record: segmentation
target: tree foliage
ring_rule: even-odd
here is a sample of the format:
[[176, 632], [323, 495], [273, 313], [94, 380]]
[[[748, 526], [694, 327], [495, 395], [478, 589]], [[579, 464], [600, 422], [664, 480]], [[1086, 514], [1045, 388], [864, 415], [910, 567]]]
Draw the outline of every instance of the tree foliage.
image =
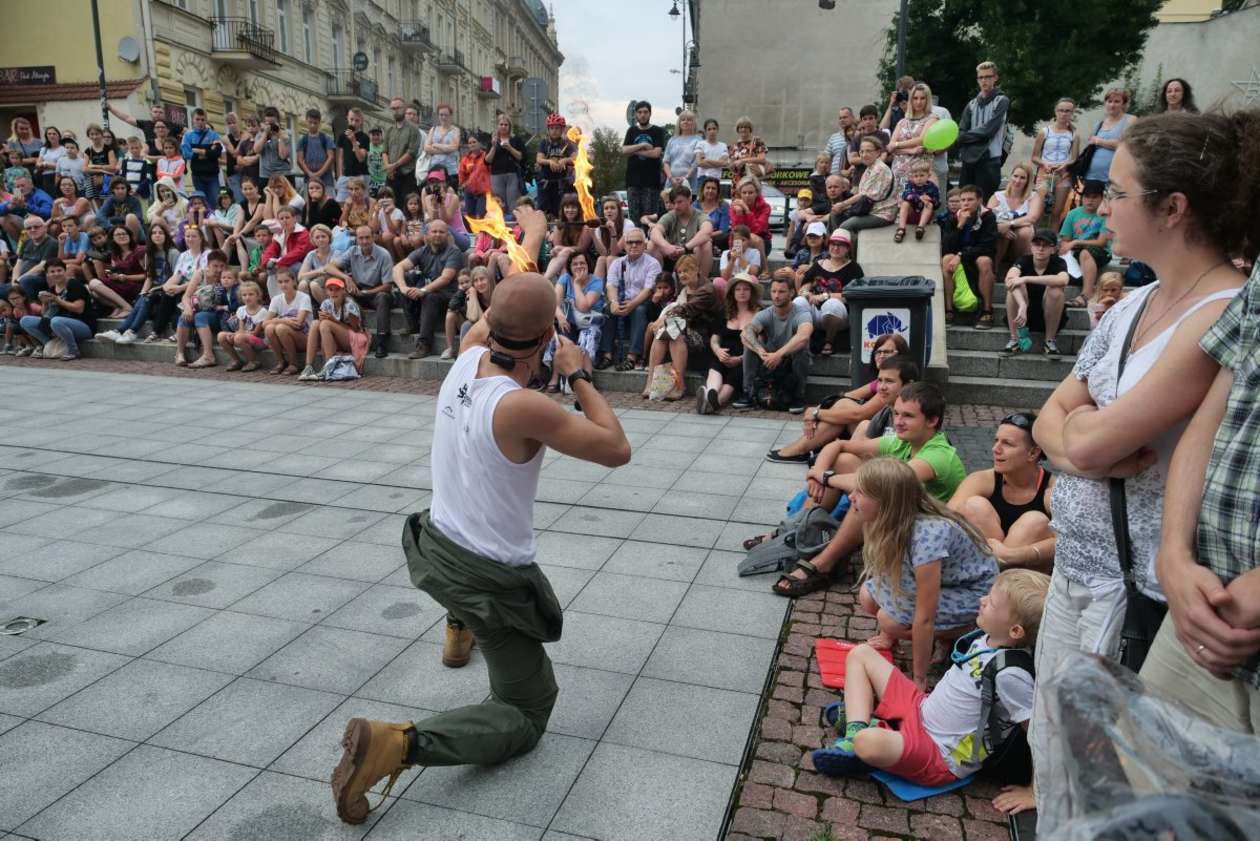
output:
[[[906, 73], [929, 84], [939, 100], [957, 118], [977, 90], [974, 67], [983, 60], [998, 64], [1001, 90], [1011, 99], [1010, 122], [1027, 132], [1052, 116], [1054, 101], [1063, 96], [1073, 97], [1083, 109], [1098, 104], [1104, 84], [1133, 74], [1163, 0], [1079, 0], [1073, 3], [1052, 3], [1030, 0], [908, 0]], [[885, 55], [880, 64], [880, 78], [884, 92], [891, 90], [894, 81], [898, 15], [894, 16], [886, 37]], [[881, 107], [887, 103], [887, 92], [879, 98]]]
[[593, 190], [596, 197], [602, 197], [624, 187], [625, 179], [626, 159], [621, 153], [623, 134], [616, 129], [604, 127], [595, 129], [590, 146], [591, 162], [594, 168], [592, 172]]

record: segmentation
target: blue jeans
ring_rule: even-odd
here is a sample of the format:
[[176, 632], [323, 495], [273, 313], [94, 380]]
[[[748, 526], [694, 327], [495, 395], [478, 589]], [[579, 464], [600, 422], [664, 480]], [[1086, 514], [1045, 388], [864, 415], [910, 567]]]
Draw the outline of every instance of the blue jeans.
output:
[[486, 209], [486, 194], [480, 194], [466, 193], [464, 199], [464, 209], [466, 214], [472, 218], [479, 219], [485, 215]]
[[185, 316], [181, 314], [178, 321], [178, 326], [186, 328], [208, 328], [217, 326], [218, 322], [218, 313], [214, 311], [199, 311], [194, 313], [194, 317], [191, 321]]
[[643, 359], [644, 337], [648, 322], [648, 315], [646, 303], [639, 305], [627, 316], [606, 315], [600, 342], [600, 351], [611, 356], [615, 337], [620, 331], [629, 330], [629, 352], [639, 360]]
[[120, 334], [129, 330], [138, 332], [148, 318], [150, 304], [148, 295], [142, 295], [137, 298], [131, 311], [117, 329]]
[[[90, 339], [92, 332], [88, 325], [84, 322], [72, 317], [62, 316], [55, 316], [50, 319], [52, 333], [65, 343], [68, 354], [75, 356], [79, 355], [78, 341]], [[43, 319], [39, 316], [23, 316], [20, 322], [22, 329], [37, 342], [42, 346], [52, 338], [39, 329], [40, 324]]]
[[217, 208], [217, 198], [220, 187], [220, 180], [218, 174], [211, 176], [192, 176], [193, 185], [195, 190], [199, 190], [205, 194], [207, 202], [210, 208]]
[[[242, 174], [236, 173], [228, 177], [228, 187], [232, 192], [234, 201], [238, 203], [243, 200], [243, 194], [241, 190]], [[217, 208], [217, 198], [212, 206]]]

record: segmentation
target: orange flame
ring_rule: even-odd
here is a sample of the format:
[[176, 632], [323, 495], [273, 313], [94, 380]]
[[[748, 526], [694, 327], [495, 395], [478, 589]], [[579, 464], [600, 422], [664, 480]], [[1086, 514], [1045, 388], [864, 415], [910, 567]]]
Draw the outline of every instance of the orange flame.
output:
[[576, 125], [568, 129], [566, 136], [577, 145], [577, 155], [575, 159], [575, 184], [584, 220], [588, 221], [597, 220], [594, 198], [591, 191], [592, 187], [592, 181], [591, 174], [593, 167], [588, 154], [589, 140]]
[[475, 219], [469, 216], [465, 217], [469, 231], [475, 234], [484, 233], [504, 243], [513, 266], [517, 272], [529, 271], [534, 264], [528, 253], [514, 237], [511, 230], [506, 224], [503, 211], [493, 194], [486, 194], [486, 212], [483, 218]]

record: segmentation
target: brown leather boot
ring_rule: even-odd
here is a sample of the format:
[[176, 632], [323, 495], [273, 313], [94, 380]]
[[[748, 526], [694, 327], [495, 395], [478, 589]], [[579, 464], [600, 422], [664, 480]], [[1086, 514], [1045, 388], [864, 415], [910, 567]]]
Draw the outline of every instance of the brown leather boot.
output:
[[463, 623], [448, 617], [442, 654], [442, 664], [451, 668], [459, 668], [465, 666], [469, 662], [472, 648], [475, 642], [473, 634]]
[[353, 824], [363, 823], [374, 807], [369, 806], [367, 794], [382, 778], [389, 777], [388, 782], [377, 805], [388, 795], [400, 774], [410, 766], [405, 763], [409, 742], [407, 733], [413, 726], [410, 722], [392, 723], [353, 717], [348, 723], [342, 741], [344, 752], [332, 775], [331, 782], [338, 815], [343, 821]]

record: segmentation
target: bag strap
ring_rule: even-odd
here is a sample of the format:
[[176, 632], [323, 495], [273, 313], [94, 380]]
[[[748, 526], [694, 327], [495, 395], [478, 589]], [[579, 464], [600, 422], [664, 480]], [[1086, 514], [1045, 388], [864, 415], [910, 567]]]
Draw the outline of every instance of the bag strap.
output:
[[981, 707], [975, 734], [972, 741], [971, 762], [978, 762], [981, 746], [985, 745], [990, 751], [998, 745], [1004, 735], [1001, 731], [1000, 723], [994, 715], [997, 698], [996, 684], [999, 673], [1009, 668], [1019, 668], [1035, 678], [1034, 658], [1031, 652], [1026, 649], [1007, 648], [999, 650], [986, 664], [981, 673]]
[[[1127, 593], [1131, 596], [1137, 592], [1128, 522], [1126, 489], [1124, 479], [1112, 477], [1109, 481], [1109, 491], [1111, 518], [1120, 565]], [[1135, 333], [1150, 298], [1149, 292], [1139, 307], [1125, 334], [1118, 362], [1116, 379], [1118, 391], [1120, 381], [1123, 375]]]

